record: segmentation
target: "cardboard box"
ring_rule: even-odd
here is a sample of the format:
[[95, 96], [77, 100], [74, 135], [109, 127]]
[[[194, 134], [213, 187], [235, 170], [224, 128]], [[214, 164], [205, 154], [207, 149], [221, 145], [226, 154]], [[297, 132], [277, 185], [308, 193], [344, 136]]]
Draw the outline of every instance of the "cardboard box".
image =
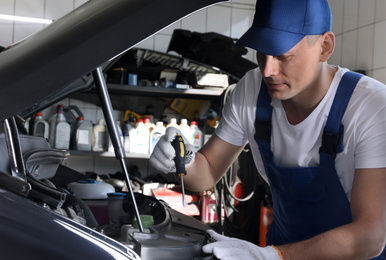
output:
[[171, 102], [170, 108], [174, 110], [188, 119], [191, 120], [198, 116], [199, 118], [203, 116], [207, 112], [211, 105], [210, 101], [208, 100], [191, 99], [187, 99], [175, 98], [172, 103]]
[[205, 73], [200, 73], [198, 74], [197, 75], [197, 85], [201, 87], [206, 87], [204, 86], [213, 87], [217, 87], [226, 88], [229, 86], [228, 75], [224, 74]]
[[165, 79], [165, 81], [171, 81], [175, 82], [177, 77], [178, 72], [179, 72], [178, 70], [168, 69], [164, 69], [162, 72], [161, 70], [160, 79]]

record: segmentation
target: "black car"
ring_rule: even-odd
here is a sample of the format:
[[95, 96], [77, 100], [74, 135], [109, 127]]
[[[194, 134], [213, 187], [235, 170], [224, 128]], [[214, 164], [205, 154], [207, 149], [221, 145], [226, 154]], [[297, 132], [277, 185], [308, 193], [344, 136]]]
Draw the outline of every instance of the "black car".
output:
[[[82, 91], [89, 86], [86, 82], [91, 81], [96, 85], [114, 146], [117, 159], [122, 162], [124, 155], [120, 146], [114, 119], [111, 112], [111, 104], [102, 73], [108, 61], [124, 53], [143, 40], [153, 35], [170, 24], [198, 10], [220, 2], [219, 0], [109, 0], [91, 0], [32, 36], [6, 48], [0, 54], [0, 119], [2, 123], [0, 136], [0, 259], [184, 259], [210, 259], [211, 256], [202, 255], [201, 248], [205, 241], [205, 232], [209, 227], [194, 219], [176, 212], [163, 203], [151, 197], [131, 192], [124, 194], [129, 222], [137, 226], [136, 231], [117, 234], [105, 227], [98, 226], [92, 213], [84, 202], [72, 194], [62, 189], [63, 176], [68, 177], [72, 180], [82, 177], [76, 172], [62, 165], [62, 161], [69, 156], [69, 152], [50, 148], [47, 139], [31, 136], [23, 132], [21, 117], [54, 104], [60, 98]], [[145, 213], [154, 216], [154, 223], [145, 230], [136, 219]], [[130, 183], [126, 168], [126, 181]]]

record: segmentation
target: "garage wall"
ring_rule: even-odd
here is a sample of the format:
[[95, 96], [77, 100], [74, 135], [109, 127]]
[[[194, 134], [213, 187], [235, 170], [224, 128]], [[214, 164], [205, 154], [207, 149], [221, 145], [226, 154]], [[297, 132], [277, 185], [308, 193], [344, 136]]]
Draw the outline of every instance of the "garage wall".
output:
[[[199, 32], [216, 32], [231, 37], [237, 38], [241, 36], [243, 32], [247, 30], [252, 22], [254, 11], [255, 0], [237, 0], [230, 3], [225, 3], [211, 7], [196, 13], [174, 24], [155, 35], [139, 45], [139, 47], [164, 52], [166, 52], [170, 39], [174, 29], [184, 29]], [[59, 18], [85, 2], [87, 0], [0, 0], [0, 14], [6, 14], [39, 18], [53, 19], [54, 20]], [[22, 39], [38, 30], [42, 29], [45, 26], [41, 24], [33, 24], [22, 22], [13, 22], [0, 20], [0, 46], [7, 46]], [[254, 59], [252, 52], [248, 53], [247, 58]]]
[[[336, 64], [354, 70], [365, 70], [367, 74], [381, 81], [386, 83], [386, 0], [329, 0], [333, 14], [333, 30], [336, 36], [336, 49], [330, 60], [330, 64]], [[139, 47], [160, 51], [166, 51], [173, 30], [177, 28], [200, 32], [217, 32], [237, 39], [252, 24], [255, 0], [235, 0], [230, 3], [226, 3], [208, 8], [192, 15], [162, 31], [144, 42]], [[40, 18], [57, 19], [87, 1], [85, 0], [0, 0], [0, 14], [10, 14]], [[0, 19], [0, 46], [7, 46], [43, 28], [43, 24], [31, 24], [20, 22], [11, 22]], [[255, 61], [253, 51], [249, 51], [245, 58]]]
[[[138, 47], [164, 52], [166, 51], [174, 29], [184, 29], [199, 32], [216, 32], [231, 37], [238, 38], [247, 30], [252, 22], [254, 11], [254, 4], [255, 0], [238, 0], [231, 3], [226, 3], [208, 8], [194, 14], [175, 24], [165, 29], [154, 36], [141, 43]], [[6, 14], [56, 20], [87, 1], [85, 0], [0, 0], [0, 14]], [[81, 172], [92, 171], [102, 174], [113, 173], [121, 169], [115, 158], [109, 157], [77, 156], [72, 156], [67, 162], [68, 166]], [[44, 24], [38, 24], [0, 20], [0, 45], [5, 47], [26, 37], [35, 32], [44, 28]], [[59, 102], [65, 106], [76, 106], [83, 112], [85, 119], [91, 121], [94, 125], [103, 115], [101, 108], [89, 103], [67, 98]], [[151, 174], [147, 159], [133, 159], [127, 158], [128, 168], [134, 165], [138, 165], [143, 177]], [[48, 119], [51, 115], [55, 113], [56, 108], [56, 104], [51, 107], [43, 110], [43, 117]], [[176, 112], [166, 108], [165, 114], [169, 117], [174, 117], [179, 118]], [[123, 111], [115, 111], [114, 115], [117, 120], [123, 121]], [[254, 56], [251, 51], [246, 57], [253, 60]]]
[[367, 74], [386, 84], [386, 0], [329, 0], [333, 14], [333, 30], [336, 36], [336, 49], [330, 60], [330, 64], [338, 64], [343, 67], [346, 67], [353, 70], [365, 70]]
[[[333, 16], [333, 30], [336, 36], [336, 49], [330, 60], [330, 64], [336, 64], [354, 70], [360, 69], [365, 70], [367, 74], [381, 81], [386, 84], [386, 0], [330, 0]], [[216, 32], [234, 38], [240, 37], [249, 27], [253, 20], [255, 0], [238, 0], [226, 3], [208, 8], [192, 15], [162, 31], [139, 45], [139, 47], [165, 52], [168, 46], [173, 30], [177, 28], [200, 32]], [[57, 19], [84, 3], [87, 0], [0, 0], [0, 14], [11, 14], [38, 18]], [[0, 46], [8, 46], [45, 27], [41, 24], [37, 24], [0, 20]], [[101, 173], [111, 173], [121, 168], [113, 158], [76, 157], [70, 162], [74, 168], [83, 171], [92, 170]], [[85, 119], [96, 123], [98, 119], [103, 117], [100, 108], [92, 104], [67, 99], [62, 102], [65, 106], [76, 105], [85, 113]], [[147, 160], [137, 160], [131, 163], [140, 166], [141, 172], [148, 172]], [[56, 111], [54, 106], [43, 112], [47, 117]], [[246, 58], [255, 61], [253, 50], [248, 52]], [[122, 120], [122, 112], [116, 111], [115, 118]]]

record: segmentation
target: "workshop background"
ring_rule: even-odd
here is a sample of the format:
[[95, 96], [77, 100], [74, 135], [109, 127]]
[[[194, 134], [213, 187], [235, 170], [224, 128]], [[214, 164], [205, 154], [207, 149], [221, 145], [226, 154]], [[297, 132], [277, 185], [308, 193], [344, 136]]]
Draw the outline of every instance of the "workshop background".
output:
[[[336, 47], [329, 64], [334, 64], [354, 70], [360, 70], [386, 84], [386, 0], [330, 0], [333, 17], [333, 30], [336, 36]], [[236, 0], [231, 2], [217, 5], [201, 10], [161, 31], [155, 35], [138, 44], [136, 47], [162, 52], [166, 52], [174, 30], [183, 29], [201, 33], [213, 32], [237, 39], [249, 28], [253, 20], [255, 0]], [[21, 16], [56, 20], [87, 1], [84, 0], [0, 0], [0, 14]], [[0, 46], [5, 47], [17, 42], [48, 25], [40, 23], [31, 23], [16, 21], [9, 21], [0, 19]], [[69, 161], [70, 165], [80, 171], [98, 171], [103, 174], [112, 172], [120, 169], [114, 160], [110, 158], [78, 157]], [[101, 109], [95, 105], [72, 99], [67, 99], [60, 102], [65, 106], [74, 105], [79, 107], [87, 119], [96, 124], [99, 118], [103, 117]], [[148, 160], [136, 160], [136, 164], [145, 172], [149, 171]], [[249, 60], [256, 62], [254, 50], [249, 50], [244, 57]], [[42, 113], [47, 116], [55, 113], [56, 105]], [[116, 111], [116, 118], [123, 118], [122, 111]], [[165, 113], [175, 113], [170, 110]], [[177, 115], [170, 114], [169, 118]]]
[[[336, 47], [329, 64], [334, 64], [354, 70], [360, 70], [386, 84], [386, 0], [330, 0], [333, 17], [333, 30], [336, 36]], [[213, 32], [237, 39], [249, 28], [253, 20], [255, 0], [237, 0], [210, 7], [193, 14], [163, 30], [137, 45], [136, 47], [162, 52], [166, 52], [174, 30], [181, 29], [202, 33]], [[0, 0], [0, 14], [21, 16], [56, 20], [87, 1], [84, 0]], [[31, 23], [16, 21], [9, 21], [0, 19], [0, 46], [5, 47], [21, 40], [26, 37], [48, 25], [40, 23]], [[70, 165], [80, 171], [97, 171], [103, 174], [119, 170], [119, 166], [110, 158], [78, 157], [69, 161]], [[72, 99], [67, 99], [60, 102], [65, 106], [74, 105], [79, 107], [87, 119], [96, 124], [99, 118], [103, 116], [100, 108], [95, 105]], [[150, 171], [146, 160], [136, 160], [136, 164], [144, 171]], [[244, 57], [249, 60], [256, 62], [254, 50], [249, 50]], [[43, 111], [43, 117], [55, 113], [56, 105], [47, 111]], [[116, 118], [121, 119], [123, 116], [121, 111], [116, 111]], [[171, 113], [168, 117], [178, 116]], [[174, 111], [165, 111], [170, 113]]]
[[[330, 64], [336, 64], [354, 70], [365, 70], [367, 75], [386, 83], [386, 0], [330, 0], [333, 17], [333, 31], [336, 36], [336, 49], [330, 60]], [[240, 37], [249, 27], [253, 19], [255, 0], [236, 0], [231, 2], [211, 7], [196, 13], [165, 29], [149, 39], [139, 44], [139, 47], [165, 52], [174, 29], [185, 29], [198, 32], [216, 32], [234, 38]], [[84, 0], [0, 0], [0, 14], [15, 15], [56, 20], [85, 2]], [[44, 25], [0, 20], [0, 46], [7, 46], [20, 40], [44, 27]], [[250, 51], [245, 57], [255, 62], [254, 53]]]
[[[330, 0], [333, 17], [333, 31], [336, 36], [336, 47], [329, 63], [334, 64], [354, 70], [360, 71], [386, 84], [386, 0]], [[236, 0], [228, 3], [224, 3], [201, 10], [161, 31], [155, 35], [140, 43], [136, 47], [166, 53], [175, 28], [201, 33], [217, 33], [235, 39], [239, 38], [252, 24], [255, 8], [255, 0]], [[55, 20], [88, 1], [80, 0], [0, 0], [0, 15], [12, 15]], [[122, 169], [113, 156], [94, 156], [87, 154], [78, 156], [76, 155], [69, 158], [66, 165], [80, 172], [95, 172], [99, 174], [112, 174]], [[0, 46], [5, 47], [17, 42], [48, 25], [41, 23], [31, 23], [16, 21], [9, 21], [0, 19]], [[94, 104], [71, 98], [67, 98], [59, 102], [66, 107], [75, 106], [81, 110], [85, 118], [95, 125], [103, 115], [101, 108]], [[142, 157], [127, 158], [130, 171], [134, 166], [143, 180], [154, 174], [154, 170], [148, 164], [149, 154]], [[240, 160], [240, 167], [246, 167], [245, 172], [252, 172], [251, 165], [252, 159], [245, 155]], [[43, 116], [47, 118], [55, 113], [57, 104], [43, 111]], [[175, 110], [165, 109], [164, 113], [170, 118], [181, 118]], [[247, 217], [255, 220], [255, 215], [246, 215], [239, 214], [238, 218], [233, 219], [235, 223], [239, 221], [246, 221]], [[256, 63], [255, 52], [249, 49], [244, 58]], [[114, 111], [114, 116], [122, 122], [124, 117], [124, 111]], [[256, 204], [252, 201], [243, 208], [247, 210], [254, 209]], [[229, 232], [241, 233], [233, 226], [229, 226]], [[260, 190], [259, 195], [265, 192]], [[235, 201], [234, 206], [238, 206]]]

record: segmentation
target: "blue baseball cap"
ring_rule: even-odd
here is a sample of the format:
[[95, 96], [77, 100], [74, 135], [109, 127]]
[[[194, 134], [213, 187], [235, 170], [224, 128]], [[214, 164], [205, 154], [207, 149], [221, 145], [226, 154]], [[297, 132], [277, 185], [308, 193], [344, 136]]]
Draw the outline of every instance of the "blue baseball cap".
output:
[[256, 11], [253, 23], [251, 27], [236, 43], [237, 46], [242, 46], [249, 47], [265, 54], [275, 56], [279, 56], [285, 53], [291, 49], [301, 40], [307, 35], [320, 35], [331, 30], [332, 22], [332, 15], [328, 0], [257, 0], [256, 7]]

